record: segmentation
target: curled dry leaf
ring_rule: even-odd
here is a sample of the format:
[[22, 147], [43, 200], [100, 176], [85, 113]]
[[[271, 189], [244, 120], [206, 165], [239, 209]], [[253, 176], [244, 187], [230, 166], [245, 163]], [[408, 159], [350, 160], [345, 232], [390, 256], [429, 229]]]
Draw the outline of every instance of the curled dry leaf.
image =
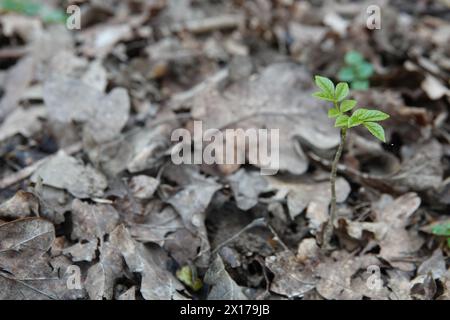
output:
[[132, 192], [135, 197], [139, 199], [150, 199], [153, 195], [157, 188], [159, 184], [159, 180], [149, 176], [143, 175], [139, 175], [133, 177], [130, 181], [129, 185]]
[[21, 190], [19, 190], [14, 196], [5, 202], [0, 205], [0, 217], [13, 218], [24, 218], [33, 214], [39, 215], [39, 199], [32, 193]]
[[0, 142], [5, 140], [17, 134], [21, 134], [25, 137], [29, 137], [36, 133], [42, 129], [40, 118], [43, 118], [46, 114], [46, 108], [39, 106], [26, 109], [21, 107], [15, 108], [15, 110], [8, 115], [3, 123], [0, 127]]
[[76, 244], [66, 248], [62, 251], [62, 253], [71, 257], [73, 262], [86, 261], [92, 261], [96, 256], [97, 244], [97, 240], [95, 239], [84, 243], [80, 242]]
[[51, 157], [38, 168], [31, 178], [32, 182], [37, 182], [40, 176], [43, 184], [60, 189], [65, 189], [71, 193], [74, 197], [87, 198], [93, 196], [103, 196], [103, 191], [107, 186], [107, 181], [105, 177], [90, 166], [83, 165], [82, 162], [60, 151], [55, 155]]

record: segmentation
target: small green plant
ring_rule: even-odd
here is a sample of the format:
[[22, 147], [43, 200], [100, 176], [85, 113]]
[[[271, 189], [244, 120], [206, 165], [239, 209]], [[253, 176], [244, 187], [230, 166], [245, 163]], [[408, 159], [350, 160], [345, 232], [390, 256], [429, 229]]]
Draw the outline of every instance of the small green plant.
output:
[[0, 0], [0, 12], [4, 11], [7, 12], [15, 12], [20, 14], [29, 16], [38, 17], [45, 23], [65, 23], [67, 17], [63, 10], [54, 9], [40, 3], [27, 0]]
[[356, 100], [345, 99], [349, 94], [349, 85], [345, 82], [341, 82], [336, 85], [328, 78], [316, 75], [315, 80], [316, 85], [322, 90], [314, 93], [313, 96], [321, 100], [329, 101], [333, 103], [333, 107], [328, 110], [328, 118], [335, 118], [335, 127], [340, 128], [341, 139], [334, 159], [332, 164], [330, 180], [331, 186], [331, 198], [330, 217], [323, 234], [323, 246], [327, 249], [331, 248], [330, 242], [333, 232], [333, 228], [336, 217], [336, 194], [335, 185], [337, 168], [345, 143], [347, 131], [351, 128], [362, 125], [374, 136], [385, 143], [385, 134], [383, 128], [378, 122], [389, 118], [389, 115], [378, 110], [372, 110], [360, 108], [350, 114], [351, 110], [355, 108], [357, 104]]
[[349, 82], [352, 89], [357, 90], [367, 90], [370, 84], [369, 81], [370, 77], [373, 75], [374, 71], [372, 64], [365, 60], [363, 56], [359, 52], [355, 51], [349, 51], [345, 56], [345, 66], [341, 68], [338, 74], [338, 78], [340, 81]]
[[450, 249], [450, 221], [444, 223], [438, 224], [433, 227], [431, 231], [434, 235], [443, 237], [447, 238], [447, 245]]

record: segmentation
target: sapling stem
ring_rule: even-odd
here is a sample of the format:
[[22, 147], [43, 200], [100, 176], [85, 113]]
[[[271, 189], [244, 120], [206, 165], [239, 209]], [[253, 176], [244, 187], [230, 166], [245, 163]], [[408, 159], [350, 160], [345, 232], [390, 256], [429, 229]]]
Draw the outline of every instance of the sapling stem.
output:
[[336, 196], [336, 179], [337, 169], [345, 143], [347, 130], [356, 126], [363, 125], [374, 136], [385, 143], [385, 135], [383, 127], [376, 122], [388, 119], [389, 115], [378, 110], [370, 110], [363, 108], [358, 109], [350, 115], [348, 114], [357, 104], [356, 100], [345, 99], [349, 94], [349, 88], [347, 83], [343, 82], [339, 83], [335, 86], [333, 82], [329, 79], [321, 76], [315, 76], [315, 84], [321, 89], [321, 91], [313, 93], [313, 97], [333, 103], [333, 108], [328, 110], [328, 118], [336, 118], [334, 126], [340, 128], [340, 142], [334, 158], [330, 177], [331, 191], [331, 197], [330, 214], [328, 222], [325, 224], [322, 235], [322, 248], [327, 251], [332, 250], [331, 239], [333, 235], [334, 228], [334, 224], [336, 220], [337, 201]]
[[323, 247], [327, 250], [332, 248], [331, 244], [331, 240], [333, 233], [335, 220], [336, 220], [337, 203], [336, 194], [336, 186], [335, 188], [337, 172], [337, 167], [339, 163], [345, 143], [347, 130], [346, 128], [342, 128], [340, 132], [341, 137], [339, 145], [332, 164], [331, 172], [330, 176], [331, 194], [330, 216], [323, 235]]

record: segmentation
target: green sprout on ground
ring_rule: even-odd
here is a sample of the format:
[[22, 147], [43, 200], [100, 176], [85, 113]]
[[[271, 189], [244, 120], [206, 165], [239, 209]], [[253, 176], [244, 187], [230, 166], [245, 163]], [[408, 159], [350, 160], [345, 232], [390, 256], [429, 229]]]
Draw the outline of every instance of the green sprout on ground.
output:
[[313, 94], [314, 97], [333, 103], [333, 107], [328, 110], [328, 118], [335, 118], [335, 127], [340, 128], [340, 133], [341, 139], [334, 159], [332, 164], [330, 180], [331, 186], [331, 198], [330, 217], [323, 234], [322, 244], [326, 250], [331, 249], [331, 240], [333, 233], [333, 228], [336, 217], [336, 194], [335, 185], [337, 168], [345, 143], [347, 131], [351, 128], [362, 125], [374, 136], [385, 143], [385, 135], [383, 127], [376, 122], [388, 119], [389, 115], [378, 110], [371, 110], [363, 108], [359, 108], [350, 115], [350, 111], [357, 106], [357, 101], [346, 99], [349, 94], [349, 85], [345, 82], [341, 82], [336, 85], [328, 78], [320, 76], [315, 76], [315, 83], [322, 90]]
[[48, 23], [65, 23], [67, 17], [63, 10], [58, 9], [54, 9], [48, 6], [44, 5], [40, 3], [34, 2], [27, 0], [0, 0], [0, 12], [13, 12], [33, 17], [39, 17], [43, 22]]
[[450, 249], [450, 222], [446, 222], [444, 223], [438, 224], [433, 227], [431, 231], [434, 235], [447, 238], [447, 245]]
[[338, 74], [338, 78], [340, 81], [349, 82], [352, 89], [357, 90], [367, 90], [370, 84], [369, 81], [370, 77], [373, 75], [374, 71], [372, 64], [365, 60], [363, 56], [359, 52], [355, 51], [349, 51], [345, 56], [345, 66], [341, 68]]

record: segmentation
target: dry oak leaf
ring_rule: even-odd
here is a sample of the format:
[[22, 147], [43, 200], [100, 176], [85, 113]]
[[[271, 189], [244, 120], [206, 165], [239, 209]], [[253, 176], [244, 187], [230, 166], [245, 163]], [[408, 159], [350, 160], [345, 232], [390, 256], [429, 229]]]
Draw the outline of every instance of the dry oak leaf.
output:
[[48, 253], [55, 238], [55, 231], [52, 223], [40, 218], [25, 218], [6, 223], [0, 225], [0, 299], [24, 300], [51, 299], [74, 299], [84, 296], [80, 290], [69, 290], [67, 287], [67, 268], [70, 264], [67, 260], [61, 259], [51, 259]]
[[224, 92], [220, 92], [216, 89], [204, 90], [195, 96], [191, 112], [194, 119], [202, 120], [204, 129], [240, 128], [244, 129], [255, 128], [279, 129], [279, 138], [283, 143], [279, 145], [279, 170], [288, 171], [294, 174], [303, 174], [307, 169], [308, 161], [301, 148], [297, 147], [297, 138], [312, 148], [324, 150], [334, 148], [339, 142], [339, 136], [337, 130], [330, 123], [323, 105], [311, 96], [313, 91], [312, 76], [305, 69], [294, 63], [277, 63], [267, 67], [256, 77], [236, 82], [228, 87]]

